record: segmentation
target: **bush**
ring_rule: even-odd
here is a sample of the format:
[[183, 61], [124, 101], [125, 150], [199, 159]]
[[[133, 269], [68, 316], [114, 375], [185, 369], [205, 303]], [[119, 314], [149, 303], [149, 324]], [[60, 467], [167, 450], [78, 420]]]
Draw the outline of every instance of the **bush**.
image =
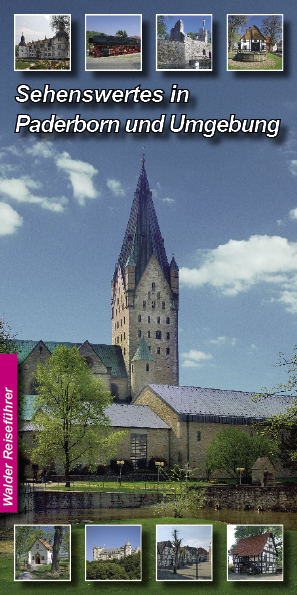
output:
[[234, 565], [232, 564], [228, 564], [228, 572], [233, 573], [234, 571]]

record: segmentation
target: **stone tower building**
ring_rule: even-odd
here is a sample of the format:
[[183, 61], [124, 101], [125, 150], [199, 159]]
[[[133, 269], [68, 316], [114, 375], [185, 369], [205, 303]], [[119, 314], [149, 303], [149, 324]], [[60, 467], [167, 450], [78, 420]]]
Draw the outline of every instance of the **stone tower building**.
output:
[[[112, 344], [121, 346], [129, 381], [129, 394], [135, 395], [140, 389], [139, 382], [131, 381], [132, 366], [141, 366], [141, 379], [142, 385], [147, 382], [178, 385], [178, 308], [179, 278], [178, 267], [173, 256], [170, 265], [167, 259], [164, 243], [160, 230], [145, 169], [143, 156], [141, 170], [123, 243], [112, 281]], [[151, 354], [151, 359], [144, 355], [144, 340]], [[141, 351], [137, 350], [142, 342]]]

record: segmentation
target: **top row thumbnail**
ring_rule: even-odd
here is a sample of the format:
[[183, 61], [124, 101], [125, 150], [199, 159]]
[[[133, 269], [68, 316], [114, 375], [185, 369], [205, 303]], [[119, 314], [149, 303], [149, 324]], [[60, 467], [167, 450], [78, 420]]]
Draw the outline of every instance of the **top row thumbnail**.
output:
[[[85, 18], [85, 71], [142, 71], [142, 15], [138, 14], [87, 14]], [[159, 15], [159, 13], [156, 17], [156, 71], [201, 71], [213, 71], [213, 45], [212, 14]], [[40, 71], [55, 70], [60, 71], [71, 70], [71, 15], [53, 14], [16, 14], [15, 18], [14, 37], [14, 70]], [[261, 14], [235, 15], [227, 14], [226, 39], [227, 70], [254, 71], [283, 71], [283, 15]]]

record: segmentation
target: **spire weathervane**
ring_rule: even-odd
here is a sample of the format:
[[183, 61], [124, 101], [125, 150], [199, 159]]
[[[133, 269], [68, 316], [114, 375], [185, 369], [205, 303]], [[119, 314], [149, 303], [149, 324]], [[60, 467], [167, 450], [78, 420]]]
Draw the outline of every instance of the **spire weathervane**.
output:
[[145, 162], [145, 156], [144, 149], [145, 151], [145, 146], [143, 146], [142, 148], [143, 154], [142, 152], [142, 157], [141, 161], [143, 165]]

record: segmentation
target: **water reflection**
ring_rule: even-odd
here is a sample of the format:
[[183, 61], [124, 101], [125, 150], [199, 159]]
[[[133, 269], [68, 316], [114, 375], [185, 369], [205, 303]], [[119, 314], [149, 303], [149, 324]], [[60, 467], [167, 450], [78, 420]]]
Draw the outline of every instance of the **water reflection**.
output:
[[[67, 511], [69, 510], [60, 510], [56, 511], [50, 510], [43, 512], [34, 513], [33, 511], [26, 514], [9, 514], [3, 515], [0, 519], [0, 529], [7, 529], [11, 527], [15, 524], [48, 524], [59, 523], [82, 524], [112, 520], [119, 520], [143, 518], [156, 518], [153, 507], [141, 508], [107, 509], [90, 509]], [[191, 518], [202, 519], [206, 521], [218, 521], [231, 524], [262, 524], [266, 525], [275, 524], [283, 524], [285, 529], [297, 531], [297, 514], [268, 511], [249, 511], [222, 509], [217, 511], [208, 508], [198, 511], [195, 515], [191, 515]]]

